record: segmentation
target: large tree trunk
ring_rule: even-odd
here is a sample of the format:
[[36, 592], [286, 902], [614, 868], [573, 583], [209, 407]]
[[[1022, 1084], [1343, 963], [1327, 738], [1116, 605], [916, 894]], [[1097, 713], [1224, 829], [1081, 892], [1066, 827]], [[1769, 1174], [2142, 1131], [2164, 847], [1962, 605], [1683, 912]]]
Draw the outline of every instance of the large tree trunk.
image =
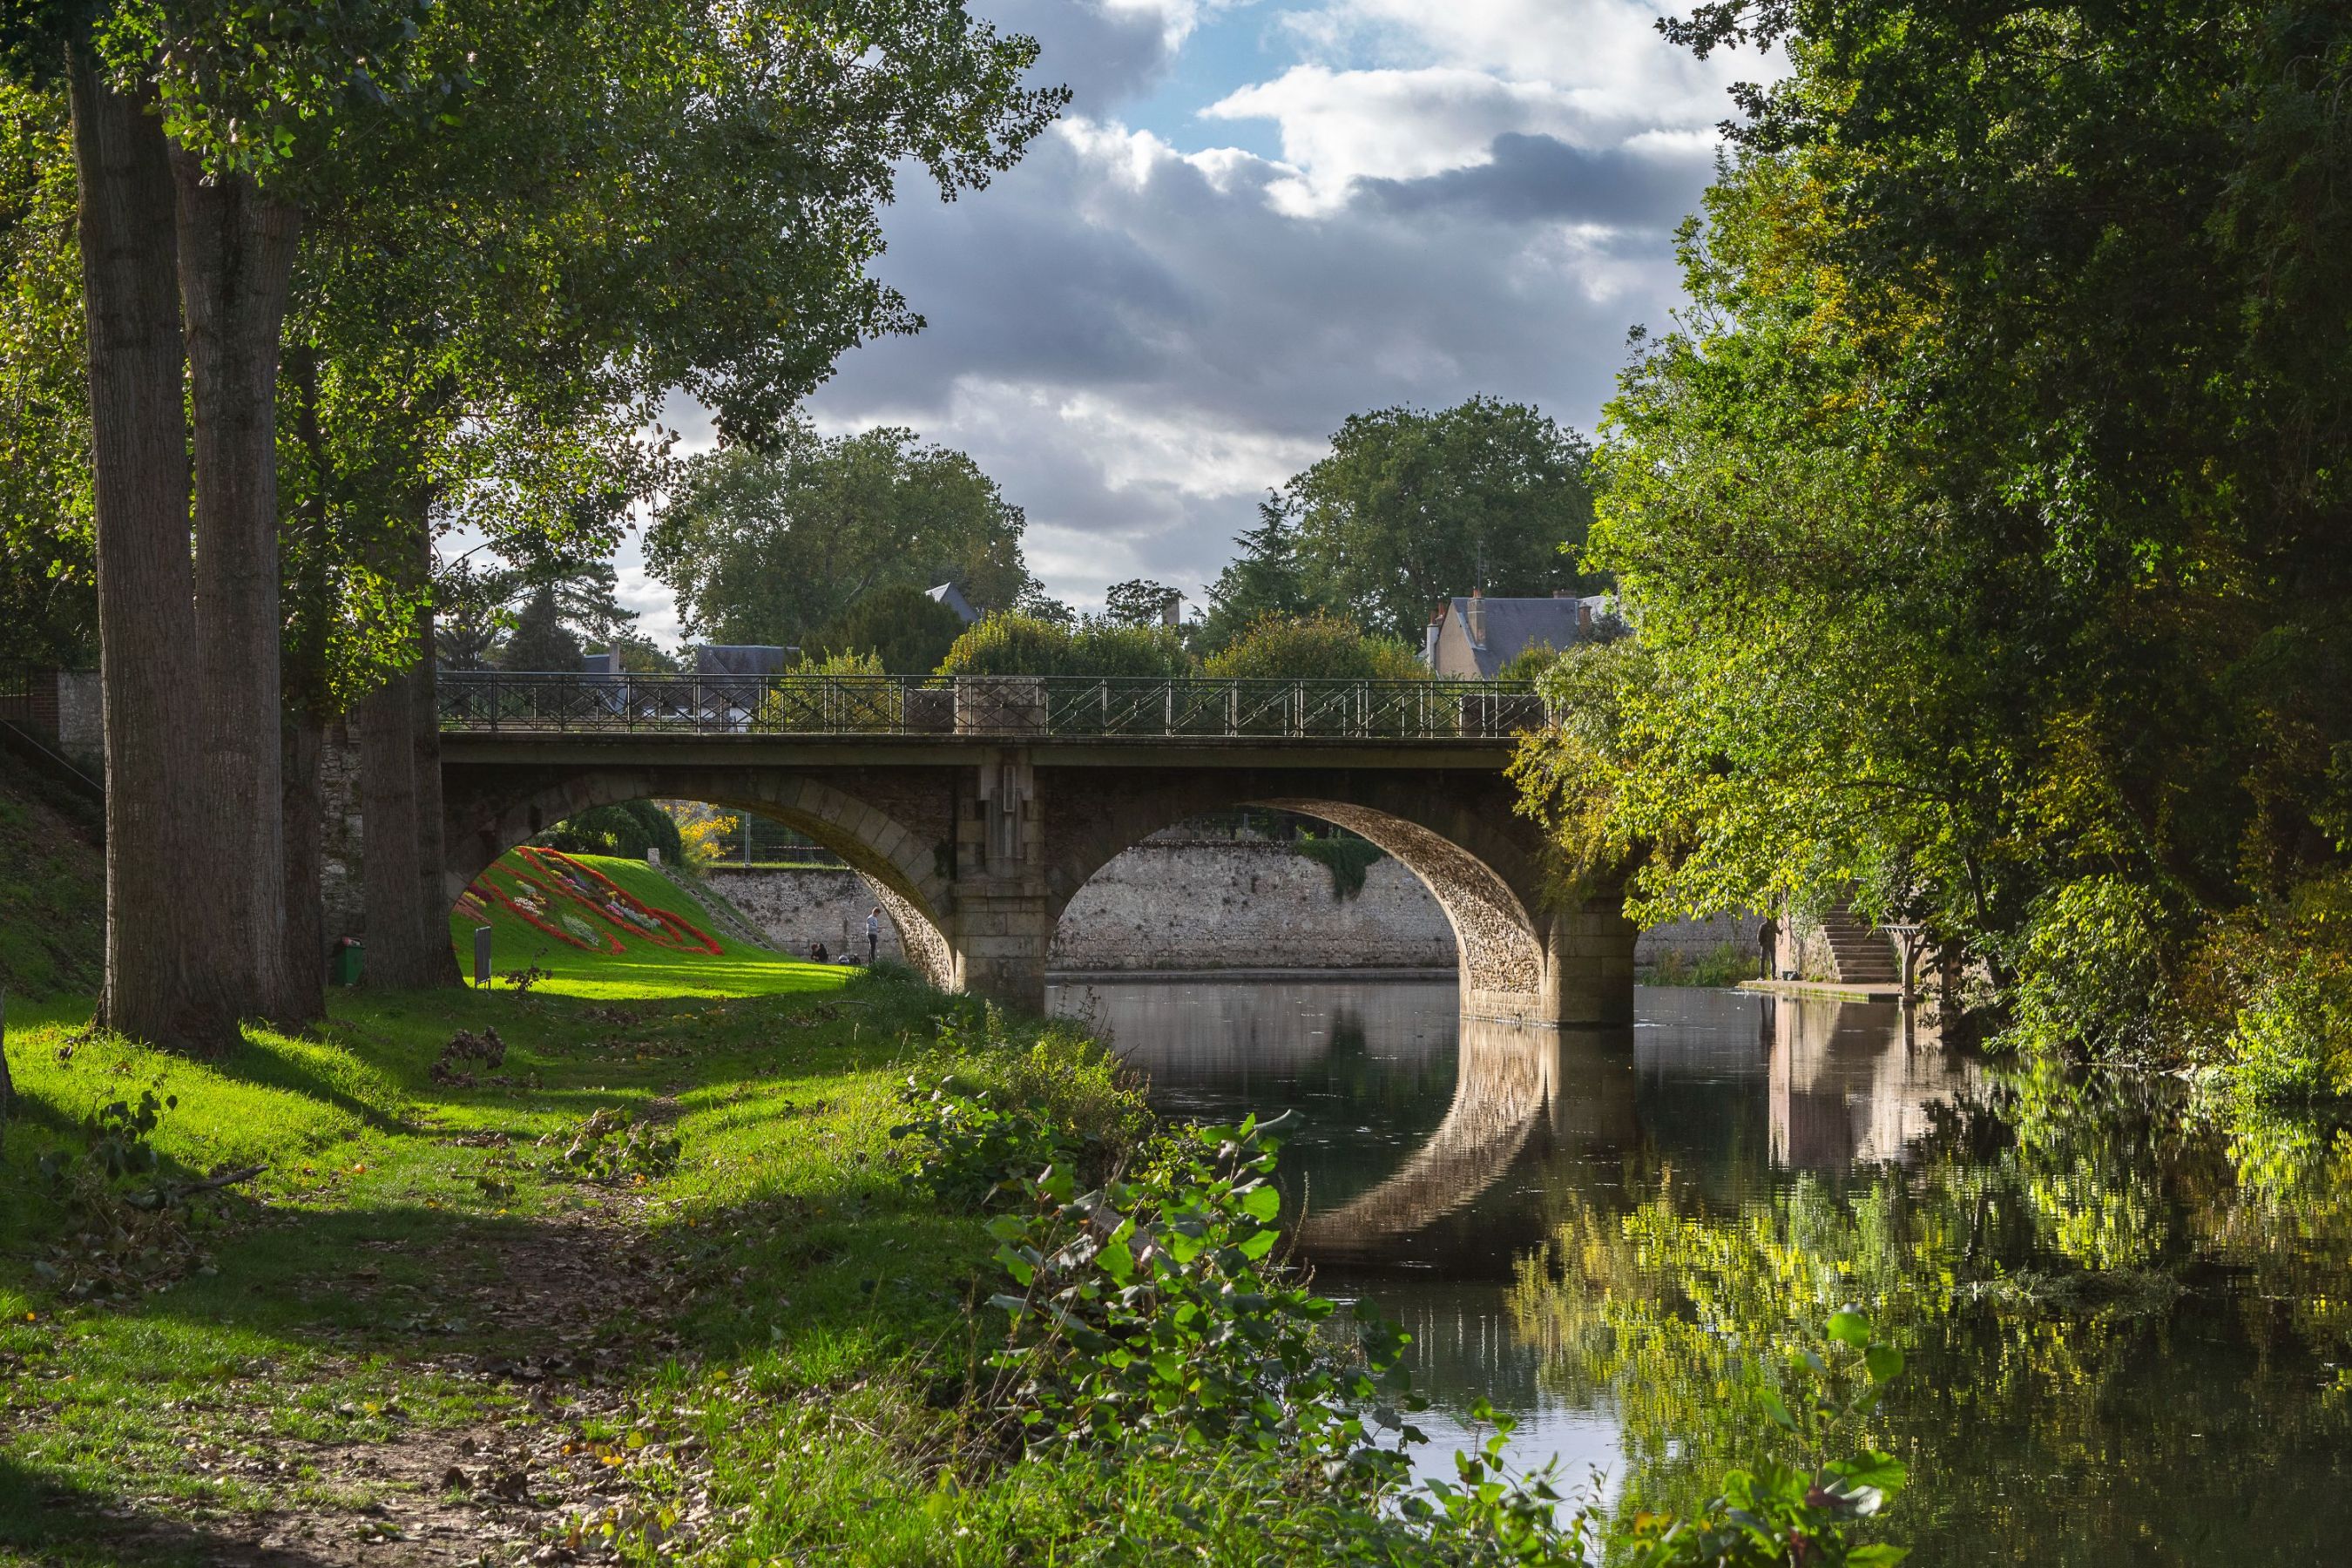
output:
[[106, 974], [100, 1016], [106, 1026], [160, 1046], [206, 1053], [225, 1052], [238, 1041], [236, 1000], [214, 960], [221, 934], [188, 900], [205, 870], [199, 860], [205, 782], [195, 769], [197, 718], [188, 692], [197, 643], [190, 542], [190, 479], [184, 403], [184, 356], [176, 273], [173, 184], [165, 139], [149, 95], [131, 98], [108, 89], [88, 58], [76, 54], [68, 70], [77, 165], [90, 395], [105, 764], [107, 908]]
[[285, 872], [282, 973], [285, 990], [278, 1015], [284, 1022], [311, 1023], [325, 1017], [326, 929], [322, 893], [324, 795], [322, 771], [325, 742], [324, 723], [308, 708], [288, 711], [282, 725], [283, 815]]
[[276, 395], [281, 328], [290, 286], [300, 215], [241, 174], [208, 176], [194, 155], [175, 149], [179, 268], [194, 413], [196, 647], [194, 672], [205, 780], [205, 875], [189, 889], [189, 914], [219, 929], [241, 1011], [275, 1017], [288, 1012], [293, 987], [286, 973], [284, 811]]
[[322, 773], [326, 726], [332, 716], [328, 650], [330, 623], [337, 609], [331, 574], [327, 501], [329, 462], [320, 422], [317, 353], [306, 343], [289, 348], [286, 368], [297, 399], [295, 425], [301, 461], [295, 486], [301, 499], [289, 512], [283, 534], [286, 564], [282, 749], [285, 874], [282, 975], [286, 990], [280, 1015], [289, 1021], [313, 1021], [325, 1016], [326, 933], [322, 893], [324, 794]]
[[404, 989], [432, 984], [435, 977], [422, 937], [425, 926], [415, 727], [414, 670], [403, 670], [363, 699], [355, 709], [361, 752], [360, 774], [367, 983], [373, 986]]
[[[464, 984], [449, 930], [450, 900], [446, 882], [446, 853], [434, 616], [429, 602], [419, 614], [419, 637], [424, 654], [410, 680], [414, 702], [414, 754], [423, 925], [423, 984], [447, 987]], [[430, 534], [423, 538], [428, 586]]]

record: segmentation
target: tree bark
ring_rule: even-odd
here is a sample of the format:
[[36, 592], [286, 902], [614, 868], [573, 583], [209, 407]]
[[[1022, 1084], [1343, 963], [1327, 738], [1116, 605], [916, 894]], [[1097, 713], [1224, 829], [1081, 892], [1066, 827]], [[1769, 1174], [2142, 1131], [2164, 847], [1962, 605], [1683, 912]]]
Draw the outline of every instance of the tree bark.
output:
[[282, 327], [300, 226], [299, 210], [268, 196], [247, 174], [207, 175], [196, 157], [177, 148], [170, 155], [175, 181], [179, 273], [194, 416], [196, 648], [195, 680], [204, 773], [205, 875], [191, 889], [194, 915], [222, 931], [228, 977], [242, 1013], [277, 1017], [289, 1010], [293, 985], [285, 970], [287, 948], [276, 395]]
[[415, 728], [415, 671], [404, 670], [362, 700], [355, 711], [359, 733], [363, 891], [365, 903], [365, 979], [371, 986], [404, 990], [435, 983], [423, 936], [425, 923]]
[[281, 726], [285, 872], [282, 973], [285, 989], [278, 1015], [285, 1023], [313, 1023], [325, 1017], [326, 931], [322, 892], [324, 794], [322, 773], [325, 742], [325, 724], [307, 708], [288, 711]]
[[328, 655], [330, 624], [337, 609], [331, 574], [327, 498], [330, 463], [320, 422], [318, 357], [310, 344], [295, 344], [286, 353], [287, 373], [297, 400], [294, 426], [302, 464], [297, 481], [301, 500], [289, 510], [284, 531], [286, 562], [282, 751], [285, 874], [281, 1015], [289, 1021], [314, 1021], [325, 1016], [326, 938], [322, 892], [324, 794], [322, 773], [326, 726], [333, 716]]
[[[434, 616], [429, 601], [419, 613], [419, 638], [424, 656], [412, 675], [411, 687], [415, 703], [413, 732], [421, 904], [424, 985], [463, 986], [448, 923], [451, 900], [446, 884], [446, 852]], [[427, 585], [430, 576], [430, 536], [420, 529]]]
[[87, 55], [68, 55], [68, 82], [77, 168], [90, 399], [106, 784], [107, 968], [99, 1016], [105, 1026], [164, 1047], [207, 1054], [226, 1052], [238, 1041], [236, 1002], [215, 960], [221, 933], [189, 905], [186, 893], [205, 870], [198, 858], [205, 781], [197, 774], [196, 716], [187, 690], [197, 647], [190, 526], [191, 481], [183, 395], [185, 363], [176, 272], [174, 189], [165, 137], [149, 94], [124, 96], [108, 87]]

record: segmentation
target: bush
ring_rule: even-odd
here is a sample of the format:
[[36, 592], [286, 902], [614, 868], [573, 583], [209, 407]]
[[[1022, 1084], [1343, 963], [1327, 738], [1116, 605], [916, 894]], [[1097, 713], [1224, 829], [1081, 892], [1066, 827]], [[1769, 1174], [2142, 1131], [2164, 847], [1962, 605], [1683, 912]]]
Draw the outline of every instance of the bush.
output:
[[1302, 834], [1290, 844], [1295, 853], [1321, 864], [1331, 877], [1335, 900], [1343, 902], [1362, 893], [1369, 867], [1385, 857], [1385, 851], [1368, 840], [1335, 830], [1322, 835]]
[[1115, 625], [1091, 617], [1071, 625], [1015, 612], [991, 615], [963, 631], [937, 668], [940, 675], [1077, 676], [1105, 678], [1171, 678], [1192, 673], [1192, 662], [1173, 628]]
[[1351, 623], [1319, 612], [1307, 617], [1269, 614], [1250, 624], [1231, 645], [1204, 662], [1202, 673], [1215, 679], [1423, 679], [1430, 673], [1404, 644], [1392, 638], [1368, 636]]
[[1155, 1142], [1139, 1174], [1080, 1194], [1067, 1166], [1050, 1166], [1029, 1185], [1024, 1211], [1002, 1214], [989, 1225], [1012, 1288], [990, 1298], [1011, 1317], [1008, 1343], [989, 1361], [1001, 1373], [997, 1407], [1018, 1426], [1024, 1447], [1119, 1447], [1139, 1442], [1190, 1449], [1228, 1444], [1385, 1477], [1402, 1473], [1402, 1452], [1368, 1435], [1367, 1421], [1402, 1436], [1408, 1430], [1394, 1413], [1376, 1405], [1375, 1377], [1391, 1366], [1407, 1338], [1366, 1301], [1354, 1309], [1357, 1351], [1352, 1354], [1321, 1330], [1336, 1308], [1272, 1260], [1279, 1197], [1271, 1179], [1278, 1142], [1252, 1118], [1234, 1127], [1181, 1127]]
[[2092, 877], [2065, 884], [2036, 904], [2022, 942], [2018, 966], [2014, 1021], [1991, 1043], [2050, 1057], [2074, 1053], [2105, 1059], [2146, 1051], [2156, 1041], [2164, 1007], [2165, 911], [2152, 890], [2116, 877]]
[[564, 820], [531, 842], [569, 854], [593, 854], [644, 860], [648, 848], [659, 848], [666, 864], [679, 865], [685, 858], [676, 819], [650, 800], [635, 800], [614, 805], [593, 808]]
[[2352, 982], [2343, 973], [2305, 954], [2289, 973], [2268, 979], [2238, 1014], [2226, 1043], [2226, 1075], [2234, 1091], [2252, 1100], [2312, 1099], [2352, 1093]]
[[1652, 985], [1727, 988], [1757, 977], [1760, 961], [1759, 951], [1726, 941], [1693, 961], [1677, 949], [1668, 949], [1644, 975], [1645, 983]]

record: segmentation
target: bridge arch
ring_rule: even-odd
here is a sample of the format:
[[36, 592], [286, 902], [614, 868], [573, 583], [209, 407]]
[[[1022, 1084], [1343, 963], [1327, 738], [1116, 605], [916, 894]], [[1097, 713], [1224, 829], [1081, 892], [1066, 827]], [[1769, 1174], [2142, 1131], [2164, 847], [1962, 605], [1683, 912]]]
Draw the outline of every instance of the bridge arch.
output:
[[1211, 812], [1250, 806], [1278, 808], [1343, 826], [1388, 852], [1428, 888], [1454, 930], [1465, 1016], [1543, 1024], [1631, 1022], [1633, 927], [1620, 914], [1617, 889], [1561, 900], [1544, 881], [1545, 847], [1501, 780], [1465, 773], [1450, 777], [1354, 770], [1235, 770], [1196, 772], [1093, 789], [1042, 792], [1057, 809], [1045, 822], [1047, 938], [1079, 889], [1116, 855], [1171, 826]]
[[691, 800], [776, 820], [837, 855], [866, 878], [898, 929], [908, 961], [932, 983], [948, 987], [954, 978], [954, 954], [942, 927], [947, 897], [938, 858], [907, 826], [875, 805], [819, 779], [775, 769], [694, 770], [607, 768], [570, 771], [551, 777], [521, 781], [494, 795], [458, 794], [448, 799], [446, 876], [451, 900], [499, 856], [570, 817], [595, 807], [652, 798]]

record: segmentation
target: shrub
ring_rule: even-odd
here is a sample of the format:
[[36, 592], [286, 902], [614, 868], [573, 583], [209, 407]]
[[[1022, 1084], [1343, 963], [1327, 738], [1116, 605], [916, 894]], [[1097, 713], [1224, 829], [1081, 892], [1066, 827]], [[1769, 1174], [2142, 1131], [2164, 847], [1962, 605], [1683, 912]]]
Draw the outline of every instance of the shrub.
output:
[[1012, 1288], [990, 1298], [1011, 1317], [1008, 1342], [989, 1362], [1000, 1373], [997, 1407], [1017, 1426], [1025, 1447], [1119, 1447], [1135, 1442], [1192, 1448], [1228, 1444], [1383, 1477], [1402, 1473], [1402, 1451], [1370, 1436], [1367, 1422], [1402, 1436], [1411, 1430], [1378, 1400], [1375, 1377], [1391, 1365], [1407, 1338], [1366, 1301], [1354, 1309], [1357, 1351], [1352, 1355], [1321, 1329], [1337, 1309], [1271, 1258], [1279, 1199], [1271, 1179], [1278, 1141], [1251, 1118], [1234, 1127], [1181, 1127], [1155, 1142], [1139, 1175], [1080, 1194], [1067, 1167], [1050, 1167], [1030, 1185], [1025, 1211], [1002, 1214], [989, 1225]]
[[1422, 679], [1429, 673], [1405, 644], [1392, 638], [1368, 636], [1351, 623], [1319, 612], [1305, 617], [1269, 614], [1250, 624], [1234, 642], [1205, 661], [1202, 673], [1217, 679]]
[[1078, 676], [1109, 678], [1166, 678], [1191, 674], [1193, 665], [1173, 628], [1117, 625], [1090, 617], [1072, 625], [1015, 612], [992, 614], [963, 631], [937, 668], [940, 675]]
[[1666, 950], [1643, 977], [1650, 985], [1726, 988], [1756, 977], [1760, 959], [1756, 951], [1738, 943], [1723, 942], [1694, 961], [1676, 949]]
[[1324, 835], [1302, 834], [1291, 843], [1293, 852], [1323, 865], [1332, 879], [1335, 900], [1343, 902], [1362, 893], [1370, 866], [1384, 858], [1386, 852], [1366, 839], [1335, 831]]
[[2345, 974], [2305, 955], [2289, 973], [2267, 979], [2238, 1015], [2226, 1043], [2226, 1074], [2235, 1092], [2253, 1100], [2308, 1099], [2352, 1093], [2352, 984]]
[[569, 854], [597, 854], [643, 860], [649, 847], [660, 849], [666, 864], [679, 865], [684, 859], [677, 822], [651, 800], [635, 800], [614, 805], [593, 808], [567, 819], [531, 842]]
[[2094, 1058], [2111, 1058], [2146, 1050], [2155, 1040], [2164, 1003], [2164, 910], [2152, 890], [2116, 877], [2092, 877], [2066, 883], [2035, 905], [2020, 952], [2014, 1020], [1992, 1044], [2052, 1056], [2080, 1052]]

